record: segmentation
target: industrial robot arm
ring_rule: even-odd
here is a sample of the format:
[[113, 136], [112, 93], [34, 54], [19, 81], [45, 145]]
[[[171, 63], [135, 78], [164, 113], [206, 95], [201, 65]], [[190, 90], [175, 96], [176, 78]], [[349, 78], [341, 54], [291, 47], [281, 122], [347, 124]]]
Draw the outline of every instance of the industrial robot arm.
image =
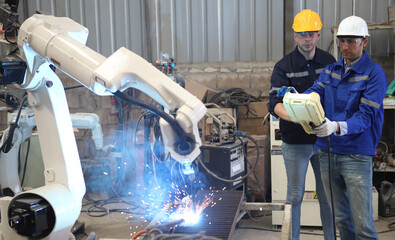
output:
[[[206, 108], [199, 100], [166, 76], [144, 59], [125, 48], [121, 48], [108, 58], [85, 46], [89, 30], [68, 18], [62, 18], [35, 14], [24, 22], [19, 30], [18, 45], [22, 58], [27, 62], [27, 71], [23, 61], [2, 65], [0, 69], [3, 83], [15, 83], [28, 92], [28, 101], [34, 112], [44, 165], [45, 186], [22, 192], [13, 197], [0, 197], [0, 239], [54, 239], [59, 240], [68, 239], [71, 228], [80, 213], [82, 197], [85, 193], [85, 186], [69, 111], [63, 86], [59, 78], [52, 70], [52, 65], [67, 74], [98, 95], [115, 95], [125, 100], [132, 100], [121, 92], [128, 88], [136, 88], [150, 96], [167, 109], [175, 113], [175, 117], [162, 114], [162, 118], [166, 118], [166, 123], [161, 119], [161, 127], [165, 143], [171, 154], [179, 163], [190, 164], [200, 153], [200, 140], [197, 123], [205, 114]], [[155, 108], [149, 110], [155, 112]]]

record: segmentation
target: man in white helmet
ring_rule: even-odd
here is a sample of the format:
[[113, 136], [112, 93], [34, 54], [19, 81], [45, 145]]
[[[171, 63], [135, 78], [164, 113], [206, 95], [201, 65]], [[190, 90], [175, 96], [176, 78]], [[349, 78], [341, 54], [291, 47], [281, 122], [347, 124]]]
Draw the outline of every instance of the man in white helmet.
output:
[[[383, 101], [388, 83], [385, 75], [381, 67], [370, 59], [364, 48], [367, 44], [369, 35], [366, 22], [362, 18], [355, 16], [351, 16], [346, 18], [340, 23], [337, 38], [343, 57], [340, 61], [327, 66], [313, 86], [304, 93], [316, 92], [320, 95], [326, 118], [323, 124], [314, 128], [317, 136], [316, 146], [320, 151], [319, 157], [323, 183], [328, 200], [333, 201], [336, 221], [341, 238], [345, 240], [362, 239], [378, 239], [374, 226], [372, 200], [372, 156], [376, 154], [376, 148], [381, 136], [383, 117]], [[330, 152], [328, 152], [326, 137], [330, 138]], [[331, 172], [331, 179], [329, 179], [329, 168]], [[332, 191], [330, 193], [330, 180]]]

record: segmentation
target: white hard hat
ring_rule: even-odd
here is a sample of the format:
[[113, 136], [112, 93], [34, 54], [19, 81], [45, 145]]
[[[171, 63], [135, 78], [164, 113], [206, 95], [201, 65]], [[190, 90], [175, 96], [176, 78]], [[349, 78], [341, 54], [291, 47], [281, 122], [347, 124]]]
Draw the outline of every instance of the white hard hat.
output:
[[364, 19], [361, 18], [357, 16], [349, 16], [341, 21], [337, 34], [338, 37], [343, 36], [352, 36], [365, 37], [369, 36], [367, 24]]

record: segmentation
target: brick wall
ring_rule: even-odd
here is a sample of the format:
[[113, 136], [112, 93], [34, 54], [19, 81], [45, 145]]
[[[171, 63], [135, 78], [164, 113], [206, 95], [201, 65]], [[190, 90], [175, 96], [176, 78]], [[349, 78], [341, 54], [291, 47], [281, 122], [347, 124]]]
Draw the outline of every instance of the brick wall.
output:
[[241, 88], [256, 97], [263, 96], [268, 96], [270, 85], [270, 78], [275, 62], [225, 62], [221, 63], [214, 63], [176, 64], [177, 71], [187, 80], [194, 81], [214, 90], [225, 90], [231, 88]]

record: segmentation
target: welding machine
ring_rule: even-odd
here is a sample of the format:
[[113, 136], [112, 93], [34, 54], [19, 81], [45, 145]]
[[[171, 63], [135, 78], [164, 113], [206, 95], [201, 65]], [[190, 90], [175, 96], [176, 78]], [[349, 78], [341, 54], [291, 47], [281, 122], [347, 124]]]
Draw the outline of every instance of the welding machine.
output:
[[384, 217], [388, 217], [395, 216], [395, 183], [391, 183], [387, 181], [382, 181], [380, 186], [380, 190], [379, 199], [380, 197], [379, 204], [379, 212], [380, 216]]
[[[204, 144], [200, 147], [201, 151], [201, 160], [207, 168], [219, 177], [231, 180], [234, 180], [245, 175], [246, 171], [246, 152], [247, 142], [235, 141], [237, 142], [226, 144], [220, 145], [208, 144]], [[220, 190], [224, 189], [229, 190], [233, 190], [243, 188], [245, 181], [244, 179], [239, 181], [233, 182], [225, 182], [217, 179], [202, 169], [201, 173], [206, 173], [204, 182], [205, 186], [204, 185], [203, 189], [211, 189], [209, 188]]]

